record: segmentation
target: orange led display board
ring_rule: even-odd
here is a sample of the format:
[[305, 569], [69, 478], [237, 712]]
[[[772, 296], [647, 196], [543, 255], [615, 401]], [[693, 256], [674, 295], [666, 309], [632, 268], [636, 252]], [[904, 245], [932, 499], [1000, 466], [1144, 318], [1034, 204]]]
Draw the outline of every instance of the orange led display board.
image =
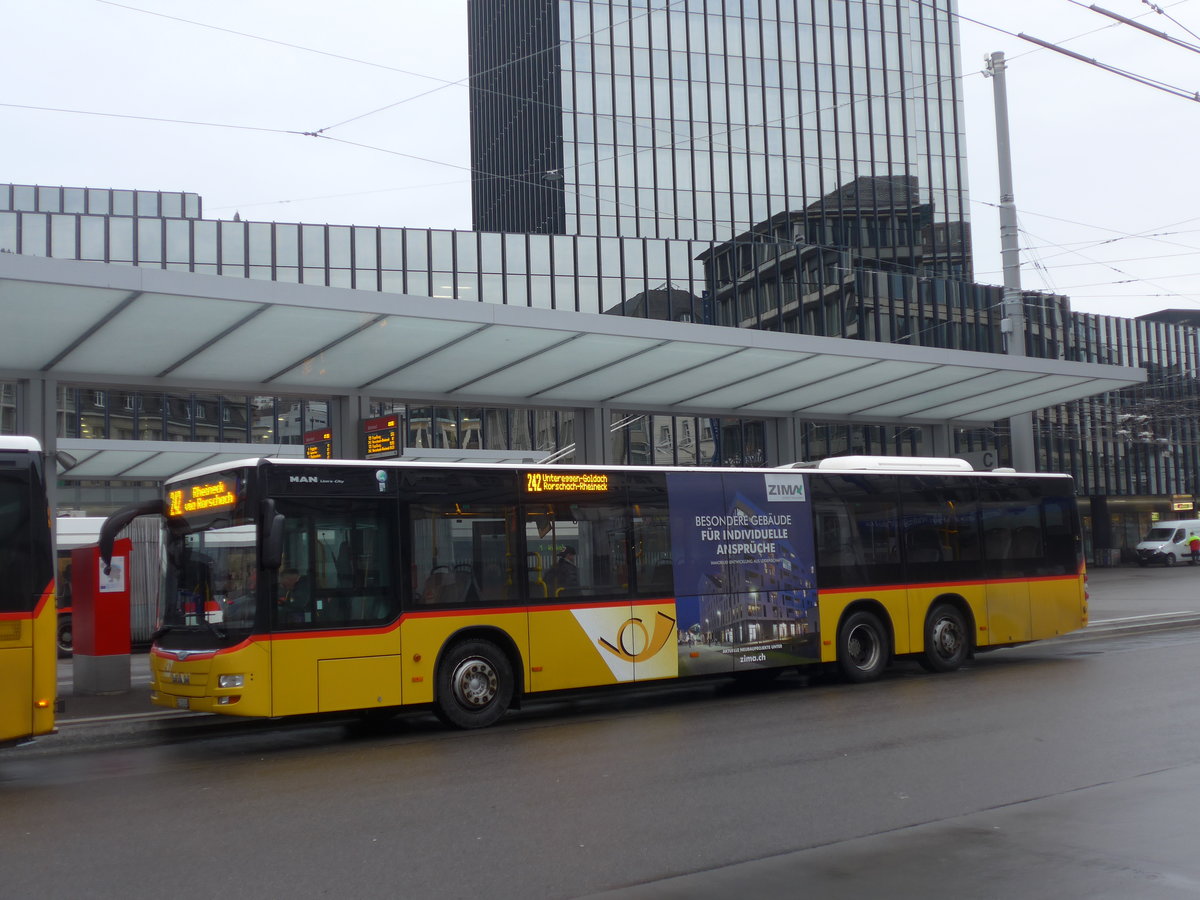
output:
[[584, 472], [546, 472], [527, 472], [525, 478], [525, 490], [527, 494], [568, 493], [600, 493], [609, 491], [609, 477], [608, 473]]
[[236, 487], [230, 480], [222, 479], [208, 482], [199, 482], [178, 488], [174, 488], [168, 491], [168, 515], [174, 517], [191, 515], [235, 506], [238, 500]]
[[332, 458], [332, 432], [328, 429], [319, 429], [314, 431], [306, 432], [304, 436], [304, 454], [306, 459], [327, 459]]

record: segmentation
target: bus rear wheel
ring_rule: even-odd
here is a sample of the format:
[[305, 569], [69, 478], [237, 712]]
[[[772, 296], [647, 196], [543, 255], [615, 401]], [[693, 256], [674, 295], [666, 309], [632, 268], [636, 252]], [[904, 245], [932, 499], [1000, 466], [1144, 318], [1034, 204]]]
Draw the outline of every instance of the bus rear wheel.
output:
[[966, 661], [970, 648], [966, 621], [961, 611], [953, 605], [944, 603], [931, 610], [926, 622], [924, 640], [924, 651], [919, 661], [923, 667], [932, 672], [947, 672], [956, 670]]
[[875, 614], [865, 611], [858, 611], [849, 616], [842, 624], [838, 634], [837, 661], [840, 671], [847, 680], [856, 683], [864, 683], [878, 678], [887, 666], [889, 655], [889, 639], [883, 624]]
[[442, 721], [458, 728], [469, 729], [485, 727], [494, 723], [508, 710], [513, 694], [514, 682], [511, 664], [501, 649], [489, 641], [476, 639], [461, 642], [450, 649], [440, 664], [436, 681], [435, 712]]

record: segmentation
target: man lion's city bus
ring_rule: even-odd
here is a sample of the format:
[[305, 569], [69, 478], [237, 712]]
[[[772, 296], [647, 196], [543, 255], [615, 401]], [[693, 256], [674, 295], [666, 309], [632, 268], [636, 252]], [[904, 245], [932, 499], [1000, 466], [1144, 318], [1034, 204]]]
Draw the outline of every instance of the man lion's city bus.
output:
[[136, 515], [158, 513], [166, 518], [166, 602], [152, 650], [153, 703], [166, 707], [249, 716], [278, 716], [428, 705], [448, 724], [468, 728], [490, 725], [525, 698], [557, 691], [700, 676], [772, 675], [792, 667], [829, 664], [854, 683], [875, 679], [896, 658], [913, 658], [932, 671], [951, 671], [978, 651], [1064, 634], [1087, 624], [1085, 575], [1072, 481], [1068, 476], [973, 472], [963, 460], [845, 457], [807, 468], [747, 469], [477, 465], [257, 459], [186, 473], [167, 482], [164, 500], [127, 508], [107, 520], [101, 538], [102, 557], [122, 527]]
[[54, 731], [57, 671], [54, 551], [47, 498], [42, 448], [34, 438], [7, 436], [0, 437], [0, 747]]

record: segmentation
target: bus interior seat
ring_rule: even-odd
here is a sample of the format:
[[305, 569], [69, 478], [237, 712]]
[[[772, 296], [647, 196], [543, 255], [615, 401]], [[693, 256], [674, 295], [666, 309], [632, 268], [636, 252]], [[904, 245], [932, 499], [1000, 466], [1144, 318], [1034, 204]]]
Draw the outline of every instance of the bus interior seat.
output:
[[426, 579], [417, 600], [421, 605], [434, 605], [449, 601], [452, 596], [451, 588], [454, 582], [454, 577], [448, 566], [434, 566]]
[[473, 567], [468, 564], [457, 564], [453, 573], [453, 601], [460, 604], [479, 603], [481, 598], [481, 592], [473, 574]]

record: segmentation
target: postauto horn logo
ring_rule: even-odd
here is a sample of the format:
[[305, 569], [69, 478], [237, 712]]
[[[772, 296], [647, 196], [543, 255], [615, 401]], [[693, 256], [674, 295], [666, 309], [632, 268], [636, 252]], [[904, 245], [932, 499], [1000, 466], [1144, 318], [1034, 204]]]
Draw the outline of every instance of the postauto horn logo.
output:
[[674, 632], [675, 620], [661, 612], [656, 612], [653, 635], [649, 633], [642, 619], [637, 617], [632, 617], [623, 622], [617, 631], [615, 643], [603, 638], [598, 638], [598, 643], [609, 652], [626, 662], [635, 663], [643, 662], [655, 656], [671, 638]]

